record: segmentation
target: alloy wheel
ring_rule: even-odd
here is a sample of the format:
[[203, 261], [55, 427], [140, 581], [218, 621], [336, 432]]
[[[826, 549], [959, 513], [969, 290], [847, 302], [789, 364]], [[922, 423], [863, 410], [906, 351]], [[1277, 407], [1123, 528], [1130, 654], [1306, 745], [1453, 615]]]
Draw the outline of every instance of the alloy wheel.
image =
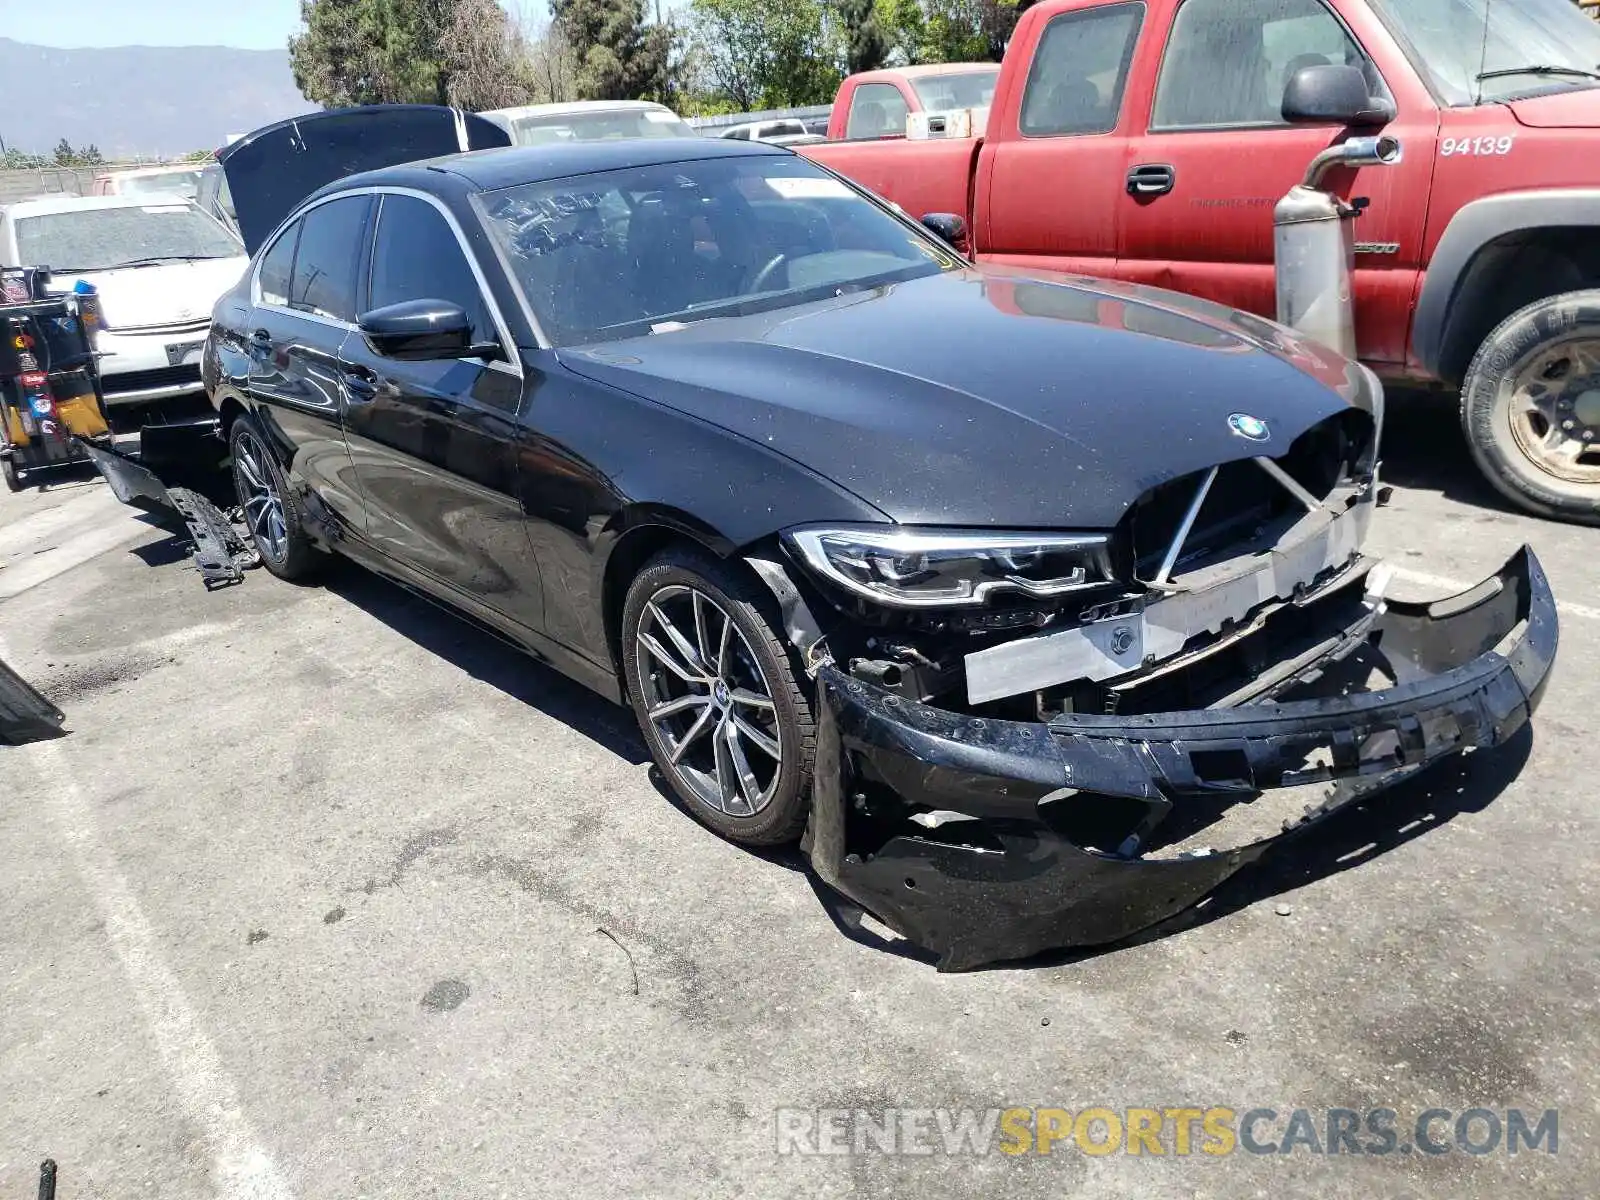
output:
[[638, 684], [650, 724], [663, 750], [663, 768], [672, 771], [705, 805], [732, 817], [754, 817], [772, 802], [783, 766], [783, 739], [771, 688], [749, 643], [727, 610], [713, 597], [689, 585], [673, 584], [657, 590], [645, 605], [635, 629]]
[[1541, 345], [1509, 373], [1510, 404], [1508, 410], [1512, 433], [1524, 455], [1545, 472], [1569, 483], [1600, 485], [1600, 338], [1591, 331], [1584, 335], [1568, 337]]
[[287, 554], [288, 532], [283, 503], [266, 458], [266, 451], [251, 432], [240, 432], [235, 439], [233, 461], [237, 491], [247, 524], [262, 551], [276, 562], [282, 562]]

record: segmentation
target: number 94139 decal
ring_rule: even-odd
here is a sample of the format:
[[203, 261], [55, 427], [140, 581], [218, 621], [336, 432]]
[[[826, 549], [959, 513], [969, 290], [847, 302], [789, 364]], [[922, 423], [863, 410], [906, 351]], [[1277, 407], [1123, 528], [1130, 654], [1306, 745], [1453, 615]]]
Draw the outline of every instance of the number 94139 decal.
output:
[[1512, 151], [1515, 140], [1514, 136], [1480, 136], [1455, 138], [1449, 137], [1442, 139], [1440, 150], [1441, 155], [1446, 157], [1463, 155], [1486, 156], [1506, 156]]

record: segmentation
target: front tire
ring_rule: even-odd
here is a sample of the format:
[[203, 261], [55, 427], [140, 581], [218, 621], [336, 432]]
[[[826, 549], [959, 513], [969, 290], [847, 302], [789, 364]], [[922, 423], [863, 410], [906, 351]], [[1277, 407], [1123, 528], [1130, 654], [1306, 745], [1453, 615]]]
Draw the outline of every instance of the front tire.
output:
[[1544, 298], [1516, 311], [1489, 334], [1468, 368], [1461, 396], [1461, 420], [1474, 459], [1491, 484], [1520, 507], [1538, 515], [1585, 524], [1600, 524], [1600, 290], [1585, 290]]
[[312, 577], [324, 565], [324, 557], [303, 529], [304, 511], [257, 425], [247, 416], [238, 417], [229, 432], [230, 457], [237, 496], [263, 565], [269, 572], [285, 580], [300, 581]]
[[816, 734], [810, 703], [773, 614], [775, 604], [757, 581], [701, 552], [674, 547], [649, 562], [631, 584], [622, 616], [621, 643], [630, 701], [656, 764], [679, 798], [699, 820], [729, 840], [757, 847], [790, 843], [803, 831], [809, 807]]
[[13, 459], [8, 457], [0, 460], [0, 474], [8, 491], [14, 493], [20, 492], [23, 485], [20, 474]]

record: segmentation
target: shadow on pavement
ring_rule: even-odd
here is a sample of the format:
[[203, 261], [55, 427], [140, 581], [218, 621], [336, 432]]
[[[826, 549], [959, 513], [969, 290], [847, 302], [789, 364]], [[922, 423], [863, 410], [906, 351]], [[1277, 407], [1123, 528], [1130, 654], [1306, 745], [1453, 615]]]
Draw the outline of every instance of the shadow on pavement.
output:
[[1382, 482], [1406, 488], [1434, 492], [1458, 502], [1494, 512], [1526, 516], [1488, 482], [1474, 463], [1460, 422], [1459, 399], [1455, 392], [1410, 391], [1394, 388], [1388, 394], [1383, 443]]
[[367, 570], [336, 559], [322, 583], [330, 591], [379, 620], [424, 649], [521, 702], [569, 726], [573, 730], [634, 765], [647, 762], [649, 757], [630, 710], [613, 704], [532, 657], [494, 633], [452, 609], [437, 605]]

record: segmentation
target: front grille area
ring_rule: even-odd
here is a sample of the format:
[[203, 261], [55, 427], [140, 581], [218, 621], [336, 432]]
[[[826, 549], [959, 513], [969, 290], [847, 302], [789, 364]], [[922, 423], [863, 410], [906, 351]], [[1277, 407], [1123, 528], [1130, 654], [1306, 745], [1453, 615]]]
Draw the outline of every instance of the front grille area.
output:
[[[1198, 560], [1225, 556], [1231, 546], [1240, 549], [1270, 526], [1305, 513], [1304, 506], [1280, 483], [1250, 459], [1222, 464], [1183, 548], [1176, 570]], [[1294, 441], [1287, 452], [1273, 461], [1315, 498], [1323, 499], [1363, 461], [1371, 446], [1373, 428], [1370, 416], [1353, 408], [1318, 423]], [[1117, 541], [1140, 578], [1149, 578], [1159, 568], [1207, 471], [1198, 472], [1165, 483], [1144, 494], [1120, 523]]]
[[198, 389], [201, 385], [201, 372], [198, 364], [183, 365], [126, 372], [103, 374], [102, 381], [104, 391], [109, 396], [158, 388], [191, 387]]

